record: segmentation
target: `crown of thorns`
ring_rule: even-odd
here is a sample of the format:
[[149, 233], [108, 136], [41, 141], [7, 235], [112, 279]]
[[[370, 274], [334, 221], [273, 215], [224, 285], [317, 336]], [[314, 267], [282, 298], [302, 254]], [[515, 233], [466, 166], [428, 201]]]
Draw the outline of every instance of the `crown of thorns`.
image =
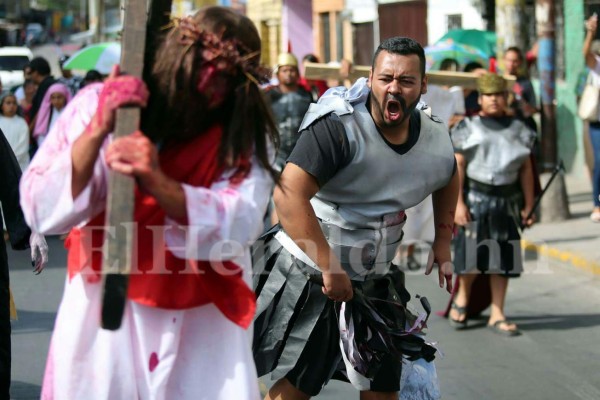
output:
[[[269, 69], [251, 60], [260, 55], [260, 51], [251, 51], [237, 39], [221, 39], [215, 34], [201, 28], [190, 16], [182, 18], [172, 18], [171, 23], [164, 28], [167, 29], [178, 29], [178, 34], [177, 41], [182, 45], [186, 46], [185, 53], [193, 47], [197, 46], [209, 51], [212, 53], [213, 57], [211, 61], [219, 66], [219, 69], [226, 70], [239, 70], [252, 82], [258, 85], [268, 81]], [[240, 55], [240, 50], [245, 51], [245, 55]]]

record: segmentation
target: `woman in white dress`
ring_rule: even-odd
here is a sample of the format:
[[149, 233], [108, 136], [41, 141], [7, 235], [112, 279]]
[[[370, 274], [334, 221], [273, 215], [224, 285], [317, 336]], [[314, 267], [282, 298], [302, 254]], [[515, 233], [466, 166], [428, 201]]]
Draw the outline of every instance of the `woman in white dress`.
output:
[[6, 94], [0, 100], [0, 129], [4, 134], [17, 159], [19, 166], [23, 172], [29, 163], [29, 130], [26, 121], [21, 117], [17, 113], [18, 106], [16, 98], [13, 94]]

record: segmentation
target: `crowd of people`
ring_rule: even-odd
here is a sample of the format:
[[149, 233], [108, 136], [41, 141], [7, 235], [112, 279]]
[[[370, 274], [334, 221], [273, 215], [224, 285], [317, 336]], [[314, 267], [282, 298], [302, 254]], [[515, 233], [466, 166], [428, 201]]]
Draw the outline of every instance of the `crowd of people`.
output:
[[[461, 66], [453, 59], [443, 63], [445, 70], [475, 71], [477, 90], [428, 85], [424, 48], [412, 38], [389, 37], [376, 48], [369, 76], [349, 83], [349, 65], [341, 69], [339, 86], [329, 88], [324, 80], [307, 80], [294, 54], [281, 53], [271, 77], [260, 63], [261, 42], [255, 25], [247, 18], [224, 7], [210, 6], [177, 21], [160, 37], [153, 63], [142, 79], [120, 74], [117, 66], [106, 79], [91, 71], [83, 80], [64, 70], [61, 79], [52, 78], [48, 61], [35, 57], [27, 67], [25, 84], [0, 98], [0, 174], [8, 178], [0, 193], [10, 239], [15, 248], [33, 247], [39, 273], [47, 256], [43, 235], [67, 235], [68, 274], [50, 345], [41, 398], [106, 398], [259, 399], [258, 377], [270, 373], [275, 382], [264, 399], [307, 399], [318, 394], [331, 378], [349, 381], [361, 394], [361, 399], [439, 399], [434, 363], [436, 349], [426, 341], [424, 329], [432, 308], [424, 297], [414, 306], [404, 274], [406, 268], [419, 268], [413, 256], [407, 265], [398, 251], [404, 237], [429, 243], [431, 251], [424, 273], [437, 272], [439, 287], [452, 295], [445, 315], [457, 331], [468, 326], [468, 320], [491, 305], [487, 326], [496, 334], [515, 337], [520, 331], [504, 312], [508, 281], [521, 274], [520, 231], [536, 222], [534, 216], [536, 105], [532, 84], [522, 72], [523, 53], [513, 46], [504, 52], [505, 72], [517, 76], [516, 85], [475, 63]], [[109, 176], [112, 172], [135, 178], [133, 260], [122, 325], [115, 331], [101, 329], [102, 290], [100, 245], [104, 240]], [[0, 385], [7, 394], [10, 380], [10, 327], [7, 316], [8, 264], [4, 254], [0, 268]], [[128, 136], [112, 138], [117, 109], [122, 106], [142, 107], [141, 126]], [[319, 61], [310, 54], [303, 61]]]
[[97, 71], [93, 70], [87, 71], [85, 77], [73, 75], [71, 71], [62, 67], [69, 56], [63, 56], [58, 59], [61, 75], [58, 79], [51, 75], [51, 67], [48, 61], [42, 57], [35, 57], [23, 68], [24, 84], [4, 90], [0, 84], [0, 126], [19, 161], [22, 171], [28, 164], [29, 160], [43, 141], [67, 104], [76, 93], [87, 84], [103, 81], [103, 76]]

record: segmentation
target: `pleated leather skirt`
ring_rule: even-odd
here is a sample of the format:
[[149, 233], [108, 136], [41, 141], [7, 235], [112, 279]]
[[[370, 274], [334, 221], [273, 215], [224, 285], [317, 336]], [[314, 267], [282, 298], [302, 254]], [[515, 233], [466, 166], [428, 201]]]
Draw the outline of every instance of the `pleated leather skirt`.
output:
[[[254, 326], [253, 352], [259, 377], [270, 373], [273, 380], [285, 377], [296, 387], [307, 394], [315, 396], [330, 379], [350, 380], [358, 390], [398, 391], [403, 360], [399, 353], [412, 360], [422, 358], [431, 362], [436, 350], [425, 342], [422, 335], [415, 335], [405, 332], [404, 327], [413, 324], [417, 318], [414, 313], [404, 307], [410, 299], [410, 294], [405, 290], [403, 273], [395, 267], [386, 275], [362, 282], [352, 281], [356, 298], [347, 304], [335, 303], [323, 295], [320, 284], [309, 278], [319, 272], [292, 255], [275, 237], [278, 229], [274, 229], [264, 235], [256, 244], [253, 251], [254, 287], [257, 294], [257, 311]], [[376, 312], [386, 313], [385, 307], [392, 303], [397, 303], [391, 312], [392, 329], [397, 335], [382, 331], [383, 335], [373, 335], [367, 332], [367, 328], [372, 321], [366, 321], [364, 304], [356, 301], [358, 297], [381, 299], [384, 307]], [[363, 347], [370, 348], [358, 358], [366, 363], [353, 368], [343, 358], [340, 346], [340, 312], [346, 319], [354, 322], [352, 347], [364, 351]], [[394, 336], [394, 348], [399, 351], [392, 355], [386, 343], [373, 343], [377, 338]], [[355, 373], [347, 369], [361, 370], [362, 375], [368, 376], [368, 382], [356, 384], [350, 375]]]
[[501, 274], [511, 277], [518, 277], [523, 269], [523, 264], [520, 243], [520, 234], [518, 225], [520, 221], [520, 212], [523, 202], [523, 198], [520, 188], [517, 184], [497, 187], [470, 181], [465, 196], [466, 202], [471, 215], [472, 221], [468, 226], [460, 227], [457, 235], [454, 240], [454, 271], [458, 274], [483, 272]]

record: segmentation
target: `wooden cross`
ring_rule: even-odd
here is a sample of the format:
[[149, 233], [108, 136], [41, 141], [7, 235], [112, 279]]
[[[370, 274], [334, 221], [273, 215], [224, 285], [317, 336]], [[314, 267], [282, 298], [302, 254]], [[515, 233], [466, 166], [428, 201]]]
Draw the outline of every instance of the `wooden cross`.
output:
[[[101, 322], [102, 329], [115, 330], [120, 327], [124, 310], [128, 287], [129, 275], [132, 265], [133, 247], [131, 230], [134, 210], [134, 191], [135, 183], [133, 178], [110, 171], [109, 177], [106, 217], [107, 233], [105, 237], [102, 273], [104, 277]], [[127, 0], [125, 4], [125, 15], [123, 25], [122, 48], [120, 68], [123, 73], [142, 78], [144, 63], [151, 64], [155, 43], [155, 37], [166, 23], [171, 10], [171, 1], [163, 0], [150, 0], [149, 11], [147, 7], [148, 0]], [[139, 128], [140, 116], [140, 108], [129, 107], [117, 109], [114, 138], [129, 135]]]
[[[316, 63], [305, 63], [305, 78], [315, 80], [329, 80], [327, 79], [339, 80], [348, 79], [353, 82], [359, 78], [369, 76], [370, 66], [364, 66], [358, 65], [352, 67], [348, 77], [344, 77], [340, 76], [340, 70], [339, 66]], [[476, 82], [478, 75], [474, 73], [470, 73], [446, 71], [427, 71], [428, 83], [443, 86], [460, 86], [466, 89], [476, 89]], [[507, 82], [507, 87], [509, 90], [516, 81], [516, 77], [512, 75], [503, 75]]]

